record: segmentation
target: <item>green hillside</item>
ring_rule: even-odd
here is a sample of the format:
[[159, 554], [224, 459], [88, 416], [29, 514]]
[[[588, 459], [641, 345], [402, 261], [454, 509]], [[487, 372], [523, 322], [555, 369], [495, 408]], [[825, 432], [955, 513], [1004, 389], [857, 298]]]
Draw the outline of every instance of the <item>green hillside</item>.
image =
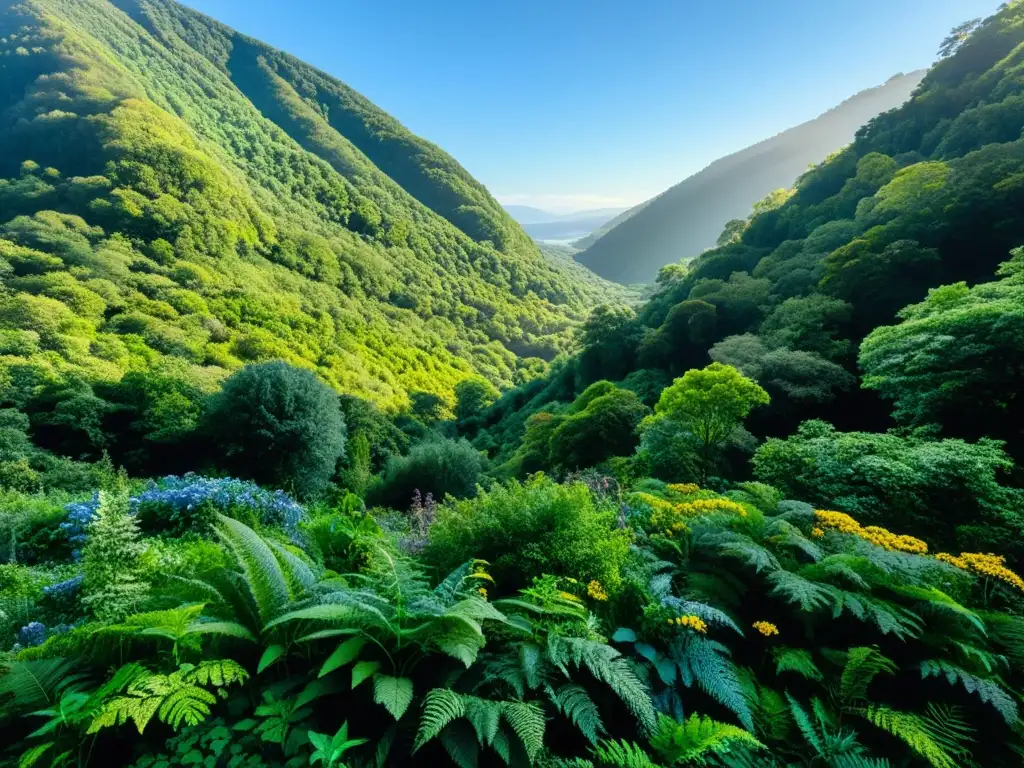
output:
[[428, 391], [450, 398], [455, 383], [475, 372], [505, 387], [566, 348], [573, 328], [595, 302], [618, 295], [617, 290], [546, 259], [478, 182], [439, 148], [417, 137], [341, 82], [183, 7], [163, 0], [32, 0], [0, 10], [0, 146], [0, 264], [6, 289], [0, 305], [0, 376], [15, 383], [7, 400], [22, 407], [44, 385], [117, 382], [128, 371], [162, 370], [205, 390], [247, 362], [279, 358], [313, 370], [338, 389], [392, 408], [407, 405], [409, 392]]

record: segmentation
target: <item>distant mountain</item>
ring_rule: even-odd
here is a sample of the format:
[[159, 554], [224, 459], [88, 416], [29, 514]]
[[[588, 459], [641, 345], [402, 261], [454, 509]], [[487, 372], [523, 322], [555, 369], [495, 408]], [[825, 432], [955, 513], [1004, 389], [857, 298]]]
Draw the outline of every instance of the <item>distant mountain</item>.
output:
[[661, 266], [694, 256], [713, 246], [727, 221], [748, 216], [753, 205], [777, 188], [788, 187], [811, 166], [821, 162], [831, 153], [851, 142], [859, 128], [874, 117], [906, 102], [926, 74], [923, 70], [895, 76], [883, 85], [859, 93], [819, 117], [717, 161], [643, 205], [626, 212], [620, 223], [601, 235], [578, 244], [586, 248], [576, 258], [603, 277], [623, 283], [653, 282]]
[[506, 212], [516, 220], [530, 236], [537, 240], [566, 240], [583, 237], [608, 223], [624, 211], [621, 207], [578, 211], [564, 214], [553, 213], [529, 206], [513, 205], [505, 205]]
[[594, 230], [583, 238], [572, 243], [573, 247], [579, 250], [585, 250], [595, 243], [602, 237], [610, 231], [630, 218], [646, 208], [656, 198], [652, 198], [620, 213], [612, 219]]

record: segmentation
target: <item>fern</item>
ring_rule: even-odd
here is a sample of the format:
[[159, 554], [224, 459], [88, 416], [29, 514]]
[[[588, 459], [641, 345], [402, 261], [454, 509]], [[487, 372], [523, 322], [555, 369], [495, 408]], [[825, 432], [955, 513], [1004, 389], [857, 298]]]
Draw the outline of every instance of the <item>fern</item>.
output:
[[605, 741], [593, 749], [594, 758], [602, 767], [611, 768], [662, 768], [657, 763], [653, 762], [647, 753], [640, 747], [633, 743], [622, 741]]
[[776, 673], [780, 674], [787, 671], [796, 673], [809, 680], [820, 682], [823, 678], [823, 674], [814, 662], [810, 652], [804, 649], [797, 649], [785, 647], [775, 648], [773, 653], [776, 664]]
[[265, 623], [270, 621], [291, 597], [287, 579], [273, 550], [255, 531], [238, 521], [223, 515], [217, 515], [217, 533], [234, 556], [244, 575], [260, 618]]
[[94, 733], [103, 728], [120, 725], [132, 720], [141, 735], [153, 716], [177, 730], [183, 724], [196, 725], [210, 714], [211, 706], [217, 702], [217, 696], [201, 686], [214, 686], [219, 694], [226, 685], [243, 682], [249, 675], [240, 665], [230, 660], [204, 662], [198, 665], [183, 664], [173, 673], [166, 675], [144, 671], [134, 675], [125, 687], [124, 695], [114, 697], [104, 703], [98, 714], [93, 719], [87, 732]]
[[813, 612], [833, 605], [835, 601], [833, 590], [804, 578], [794, 573], [783, 570], [776, 570], [769, 574], [767, 579], [773, 588], [770, 594], [778, 597], [789, 603], [797, 605], [803, 612]]
[[427, 693], [424, 703], [424, 708], [414, 746], [414, 752], [433, 739], [437, 737], [448, 724], [465, 715], [465, 706], [462, 696], [448, 689], [434, 689]]
[[995, 681], [980, 678], [955, 665], [942, 660], [927, 660], [920, 663], [921, 679], [943, 676], [951, 686], [959, 681], [969, 693], [977, 695], [981, 701], [992, 705], [1010, 726], [1014, 725], [1018, 718], [1018, 707], [1012, 697]]
[[845, 703], [849, 704], [867, 699], [867, 691], [872, 681], [880, 674], [886, 674], [891, 675], [898, 671], [897, 665], [890, 659], [882, 654], [877, 648], [865, 647], [854, 647], [847, 654], [846, 661], [840, 680], [840, 697]]
[[670, 656], [679, 669], [681, 680], [685, 686], [689, 687], [696, 683], [711, 697], [734, 712], [747, 730], [753, 730], [753, 716], [735, 667], [729, 658], [727, 648], [714, 640], [688, 634], [674, 641], [670, 649]]
[[694, 615], [711, 625], [726, 626], [742, 636], [743, 632], [733, 619], [725, 612], [703, 602], [682, 599], [672, 596], [667, 596], [661, 599], [661, 605], [674, 611], [681, 615]]
[[959, 763], [965, 756], [962, 751], [951, 749], [949, 744], [936, 737], [933, 722], [914, 714], [894, 710], [885, 706], [869, 705], [868, 707], [854, 711], [876, 726], [906, 743], [913, 751], [935, 768], [957, 768]]
[[566, 716], [587, 739], [594, 745], [605, 732], [605, 728], [600, 716], [596, 705], [583, 687], [577, 684], [566, 684], [555, 690], [549, 689], [549, 696], [559, 712]]
[[741, 744], [754, 749], [765, 749], [764, 745], [746, 731], [735, 726], [718, 722], [708, 717], [702, 717], [695, 713], [682, 723], [677, 723], [673, 719], [663, 715], [659, 718], [658, 727], [651, 739], [651, 745], [656, 754], [669, 766], [703, 759], [708, 754], [726, 751], [735, 744]]
[[9, 709], [15, 712], [26, 712], [52, 705], [66, 691], [75, 690], [84, 679], [81, 675], [75, 674], [75, 665], [72, 660], [56, 658], [27, 661], [14, 661], [5, 666], [3, 673], [0, 677], [0, 701], [5, 709]]
[[519, 738], [526, 750], [528, 757], [532, 761], [543, 747], [545, 728], [545, 720], [543, 712], [538, 704], [534, 703], [512, 702], [505, 702], [502, 711], [502, 716]]
[[804, 738], [819, 756], [825, 756], [826, 752], [824, 739], [824, 735], [820, 729], [820, 725], [811, 720], [810, 716], [796, 700], [786, 691], [786, 698], [788, 702], [791, 715], [793, 719]]
[[654, 728], [656, 716], [647, 687], [637, 676], [632, 666], [617, 650], [603, 643], [582, 638], [551, 636], [549, 640], [548, 653], [550, 660], [568, 677], [570, 673], [568, 667], [585, 667], [593, 677], [606, 684], [626, 705], [645, 729]]
[[477, 768], [479, 756], [479, 748], [469, 724], [458, 720], [447, 725], [440, 735], [440, 741], [456, 766], [460, 768]]

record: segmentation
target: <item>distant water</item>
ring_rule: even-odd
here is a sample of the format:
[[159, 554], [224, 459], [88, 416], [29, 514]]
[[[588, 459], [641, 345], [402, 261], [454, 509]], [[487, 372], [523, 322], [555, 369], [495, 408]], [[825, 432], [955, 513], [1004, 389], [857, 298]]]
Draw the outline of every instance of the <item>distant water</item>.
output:
[[571, 246], [571, 244], [590, 233], [582, 232], [567, 238], [551, 239], [542, 239], [538, 241], [547, 244], [565, 246]]

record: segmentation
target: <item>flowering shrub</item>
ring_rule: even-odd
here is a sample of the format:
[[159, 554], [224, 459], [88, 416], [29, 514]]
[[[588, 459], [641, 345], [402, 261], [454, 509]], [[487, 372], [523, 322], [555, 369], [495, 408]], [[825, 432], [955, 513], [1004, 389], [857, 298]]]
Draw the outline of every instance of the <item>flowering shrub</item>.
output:
[[[686, 520], [712, 514], [726, 513], [740, 517], [746, 517], [748, 513], [742, 504], [725, 498], [714, 496], [686, 500], [676, 503], [645, 492], [639, 492], [630, 495], [630, 501], [646, 506], [651, 510], [650, 523], [651, 529], [667, 536], [672, 537], [689, 530]], [[692, 484], [670, 485], [666, 487], [673, 494], [688, 496], [701, 493], [700, 488]]]
[[[268, 491], [251, 482], [230, 478], [207, 478], [191, 473], [181, 476], [168, 476], [153, 482], [140, 494], [130, 499], [130, 507], [133, 514], [137, 514], [144, 528], [164, 532], [183, 533], [189, 531], [207, 533], [212, 525], [213, 513], [218, 512], [250, 524], [256, 523], [281, 527], [293, 535], [305, 514], [303, 507], [282, 491]], [[90, 501], [73, 503], [66, 505], [67, 520], [60, 525], [76, 549], [75, 554], [77, 560], [78, 549], [85, 541], [87, 528], [99, 507], [99, 495], [95, 494]]]
[[842, 512], [823, 510], [815, 510], [815, 518], [817, 525], [811, 534], [817, 538], [823, 537], [825, 528], [846, 534], [855, 535], [889, 551], [898, 551], [913, 554], [927, 555], [928, 548], [925, 542], [912, 536], [895, 534], [879, 526], [862, 527], [854, 518]]
[[996, 579], [1024, 592], [1024, 579], [1009, 569], [1005, 567], [1005, 558], [992, 554], [970, 553], [961, 553], [958, 557], [945, 553], [938, 553], [935, 558], [958, 568], [983, 577]]
[[36, 620], [21, 628], [18, 634], [18, 644], [23, 647], [34, 647], [42, 644], [46, 640], [48, 635], [46, 627], [41, 623]]

